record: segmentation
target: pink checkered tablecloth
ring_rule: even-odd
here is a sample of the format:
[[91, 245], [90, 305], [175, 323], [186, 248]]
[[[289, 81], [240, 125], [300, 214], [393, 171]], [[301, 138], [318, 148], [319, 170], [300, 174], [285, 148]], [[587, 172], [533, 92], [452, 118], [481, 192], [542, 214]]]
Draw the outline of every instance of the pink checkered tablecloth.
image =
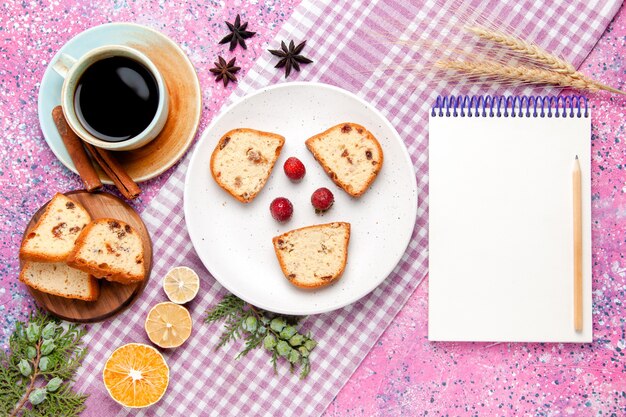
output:
[[[115, 319], [91, 326], [87, 341], [90, 350], [78, 375], [77, 388], [90, 394], [84, 416], [158, 415], [163, 416], [237, 415], [242, 416], [316, 416], [323, 412], [428, 272], [427, 214], [428, 210], [427, 111], [437, 94], [475, 93], [471, 87], [424, 79], [401, 68], [419, 64], [420, 54], [396, 44], [375, 44], [371, 34], [388, 33], [405, 39], [424, 32], [431, 39], [446, 42], [445, 33], [441, 33], [442, 22], [463, 8], [468, 13], [479, 12], [508, 24], [539, 44], [579, 64], [589, 52], [620, 5], [616, 0], [590, 6], [584, 1], [555, 1], [542, 3], [529, 0], [514, 2], [490, 1], [457, 2], [443, 7], [440, 1], [409, 2], [394, 0], [363, 2], [308, 1], [304, 0], [282, 27], [275, 40], [307, 40], [306, 55], [316, 62], [304, 67], [298, 79], [333, 84], [355, 93], [383, 112], [403, 138], [413, 161], [418, 185], [418, 217], [410, 244], [397, 267], [384, 283], [357, 303], [334, 312], [307, 318], [302, 324], [320, 343], [312, 356], [313, 369], [308, 379], [301, 381], [285, 367], [279, 366], [279, 375], [275, 376], [266, 353], [259, 350], [238, 361], [234, 361], [235, 351], [212, 351], [219, 336], [219, 327], [202, 324], [206, 308], [217, 303], [225, 291], [204, 268], [195, 253], [185, 227], [182, 208], [184, 178], [189, 159], [188, 154], [142, 215], [152, 235], [154, 247], [153, 279], [137, 303]], [[122, 408], [109, 397], [101, 381], [102, 366], [115, 348], [127, 342], [149, 342], [142, 326], [150, 307], [164, 299], [159, 279], [174, 265], [188, 265], [201, 273], [202, 291], [190, 306], [195, 329], [184, 347], [165, 354], [171, 373], [170, 387], [162, 401], [149, 409], [137, 411]], [[266, 54], [260, 57], [230, 99], [234, 100], [257, 89], [284, 81], [282, 73], [274, 69], [276, 59]], [[488, 95], [497, 90], [481, 90]]]

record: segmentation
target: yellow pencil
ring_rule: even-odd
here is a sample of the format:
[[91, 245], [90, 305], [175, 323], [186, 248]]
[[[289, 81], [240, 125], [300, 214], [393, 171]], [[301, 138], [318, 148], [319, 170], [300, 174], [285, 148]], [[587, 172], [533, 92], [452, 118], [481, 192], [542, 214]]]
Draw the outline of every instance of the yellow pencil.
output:
[[574, 272], [574, 327], [577, 332], [582, 331], [583, 322], [582, 293], [582, 220], [581, 179], [581, 171], [578, 156], [576, 156], [572, 174], [573, 196], [573, 226]]

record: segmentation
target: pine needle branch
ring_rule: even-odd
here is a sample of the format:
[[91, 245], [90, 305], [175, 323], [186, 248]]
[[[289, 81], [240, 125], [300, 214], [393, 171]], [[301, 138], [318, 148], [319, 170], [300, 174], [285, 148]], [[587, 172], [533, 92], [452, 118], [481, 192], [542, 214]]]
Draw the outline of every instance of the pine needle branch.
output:
[[243, 349], [236, 355], [236, 359], [240, 359], [261, 346], [272, 355], [270, 361], [276, 373], [277, 359], [281, 357], [289, 363], [292, 373], [297, 365], [301, 370], [300, 377], [304, 378], [310, 373], [310, 354], [317, 344], [309, 334], [305, 335], [300, 334], [296, 328], [302, 317], [276, 315], [256, 308], [233, 295], [227, 295], [214, 307], [207, 312], [205, 323], [224, 321], [223, 331], [219, 338], [215, 349], [217, 350], [238, 339], [242, 339], [245, 341]]
[[229, 294], [222, 299], [214, 308], [209, 311], [205, 319], [205, 323], [210, 323], [220, 321], [226, 317], [238, 314], [243, 308], [246, 302], [231, 294]]
[[72, 324], [66, 328], [55, 319], [37, 310], [26, 323], [17, 322], [15, 330], [9, 339], [9, 353], [0, 352], [0, 415], [15, 417], [39, 416], [46, 417], [57, 416], [76, 417], [83, 409], [87, 396], [73, 391], [71, 385], [76, 371], [86, 352], [82, 345], [82, 339], [85, 334], [85, 329]]
[[215, 352], [230, 342], [235, 340], [241, 337], [242, 325], [245, 319], [245, 316], [240, 316], [228, 315], [226, 317], [226, 321], [222, 335], [221, 335], [218, 343], [215, 348]]
[[255, 349], [260, 346], [263, 341], [263, 337], [261, 335], [253, 334], [249, 334], [246, 338], [245, 346], [243, 350], [236, 356], [236, 359], [239, 359], [247, 355], [251, 351]]

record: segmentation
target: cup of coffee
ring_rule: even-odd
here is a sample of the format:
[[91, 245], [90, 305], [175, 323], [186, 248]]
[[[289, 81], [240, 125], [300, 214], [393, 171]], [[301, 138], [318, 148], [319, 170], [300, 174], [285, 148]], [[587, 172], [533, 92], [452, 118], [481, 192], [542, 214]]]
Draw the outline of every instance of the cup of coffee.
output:
[[155, 65], [142, 53], [132, 48], [120, 45], [110, 45], [93, 49], [77, 59], [67, 54], [61, 54], [60, 58], [52, 66], [55, 71], [64, 78], [61, 94], [63, 112], [68, 124], [80, 138], [97, 147], [109, 150], [129, 150], [139, 148], [154, 139], [164, 127], [168, 114], [168, 93], [163, 77]]

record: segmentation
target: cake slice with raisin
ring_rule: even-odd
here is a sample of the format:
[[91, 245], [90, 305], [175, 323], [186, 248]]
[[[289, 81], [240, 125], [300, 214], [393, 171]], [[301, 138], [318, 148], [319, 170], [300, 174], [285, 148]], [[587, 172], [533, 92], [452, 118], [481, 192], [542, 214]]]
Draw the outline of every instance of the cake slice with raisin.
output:
[[100, 291], [98, 280], [89, 274], [79, 270], [70, 267], [65, 262], [47, 263], [26, 261], [19, 276], [20, 281], [33, 288], [42, 292], [66, 298], [77, 299], [88, 301], [94, 301], [98, 299]]
[[74, 247], [75, 242], [84, 227], [91, 221], [91, 217], [87, 211], [82, 205], [58, 192], [48, 204], [44, 212], [31, 231], [24, 237], [20, 249], [20, 257], [24, 260], [43, 262], [64, 262]]
[[362, 126], [354, 123], [342, 123], [331, 128], [306, 140], [306, 146], [334, 182], [345, 191], [353, 197], [359, 197], [366, 191], [377, 176], [383, 164], [383, 151], [377, 139], [366, 129]]
[[244, 204], [252, 201], [262, 189], [267, 181], [284, 144], [285, 138], [277, 134], [244, 128], [230, 130], [221, 138], [212, 154], [210, 166], [212, 175], [218, 185]]
[[336, 280], [342, 275], [347, 261], [348, 247], [350, 236], [350, 224], [343, 222], [332, 223], [310, 226], [293, 230], [273, 238], [274, 249], [281, 268], [285, 276], [293, 285], [304, 288], [314, 288], [326, 286]]
[[89, 223], [81, 233], [76, 242], [74, 249], [69, 256], [67, 262], [69, 266], [91, 274], [98, 278], [102, 278], [124, 284], [130, 284], [142, 281], [145, 275], [143, 244], [140, 236], [131, 226], [119, 220], [107, 218], [101, 218]]

